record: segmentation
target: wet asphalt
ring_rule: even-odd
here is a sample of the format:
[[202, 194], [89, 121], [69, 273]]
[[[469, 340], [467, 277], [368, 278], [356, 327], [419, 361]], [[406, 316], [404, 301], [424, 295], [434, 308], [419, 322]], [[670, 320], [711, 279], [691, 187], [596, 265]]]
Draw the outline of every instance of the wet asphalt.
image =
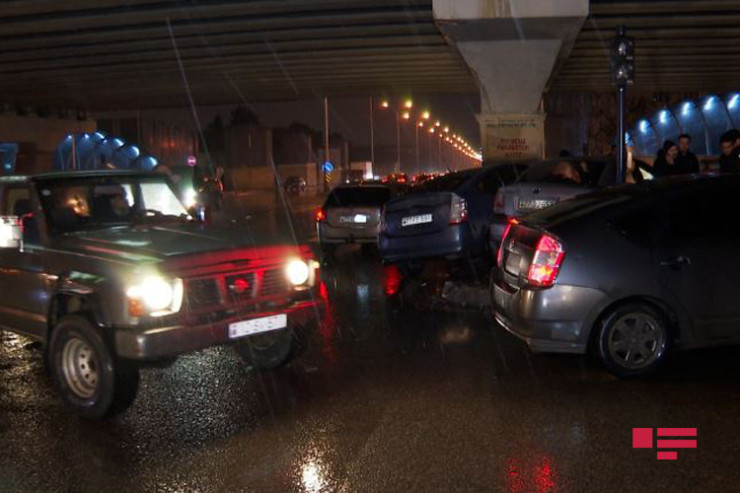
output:
[[[84, 422], [70, 414], [56, 395], [43, 369], [40, 346], [13, 334], [0, 332], [0, 491], [86, 492], [111, 491], [201, 492], [232, 491], [385, 491], [737, 491], [739, 478], [740, 348], [713, 349], [677, 355], [663, 372], [647, 380], [621, 381], [606, 374], [597, 362], [585, 357], [530, 354], [525, 345], [494, 324], [487, 309], [464, 309], [440, 302], [434, 280], [402, 281], [394, 269], [382, 266], [376, 256], [349, 246], [323, 271], [324, 323], [304, 336], [293, 360], [283, 368], [261, 373], [245, 366], [229, 347], [213, 348], [178, 358], [170, 367], [143, 369], [139, 398], [125, 414], [103, 423]], [[634, 428], [685, 427], [698, 428], [698, 449], [679, 450], [677, 461], [656, 461], [656, 449], [632, 449], [631, 435]], [[296, 236], [309, 241], [312, 231], [309, 205], [293, 209]], [[257, 212], [251, 222], [283, 221], [278, 213]]]

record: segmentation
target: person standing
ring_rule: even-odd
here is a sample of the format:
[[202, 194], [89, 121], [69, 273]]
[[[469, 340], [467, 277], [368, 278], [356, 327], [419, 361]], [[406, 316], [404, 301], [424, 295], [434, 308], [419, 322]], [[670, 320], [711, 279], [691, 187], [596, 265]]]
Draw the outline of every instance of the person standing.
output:
[[699, 173], [700, 169], [698, 158], [690, 149], [691, 141], [691, 135], [683, 133], [679, 136], [678, 143], [678, 154], [676, 158], [676, 164], [678, 168], [678, 172], [682, 174], [694, 174]]
[[680, 170], [676, 163], [676, 159], [678, 155], [678, 148], [674, 141], [666, 140], [661, 148], [658, 152], [657, 158], [654, 164], [655, 176], [660, 177], [671, 176], [680, 174]]
[[721, 154], [719, 158], [720, 173], [730, 173], [737, 174], [740, 170], [740, 146], [738, 146], [738, 141], [740, 138], [740, 133], [735, 129], [731, 129], [722, 134], [720, 141]]

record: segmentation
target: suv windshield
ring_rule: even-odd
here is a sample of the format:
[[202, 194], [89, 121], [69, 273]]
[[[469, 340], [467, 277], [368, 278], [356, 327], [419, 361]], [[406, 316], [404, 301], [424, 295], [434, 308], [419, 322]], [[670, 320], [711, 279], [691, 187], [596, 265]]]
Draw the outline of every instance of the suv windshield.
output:
[[107, 176], [64, 179], [46, 182], [42, 181], [38, 184], [42, 205], [52, 234], [57, 235], [76, 231], [139, 223], [143, 221], [157, 221], [188, 220], [192, 219], [183, 205], [164, 179], [156, 176], [148, 177], [115, 177]]

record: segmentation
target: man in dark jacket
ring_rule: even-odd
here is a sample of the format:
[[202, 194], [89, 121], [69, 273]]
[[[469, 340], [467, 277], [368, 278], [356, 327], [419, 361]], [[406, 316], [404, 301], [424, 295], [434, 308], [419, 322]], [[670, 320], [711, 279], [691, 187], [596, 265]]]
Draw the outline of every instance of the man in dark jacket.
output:
[[676, 166], [680, 169], [679, 174], [694, 174], [700, 172], [699, 162], [695, 154], [690, 151], [691, 140], [691, 136], [687, 134], [680, 134], [678, 141], [678, 154], [676, 158]]
[[732, 173], [737, 174], [740, 170], [740, 132], [736, 129], [731, 129], [722, 134], [720, 141], [720, 145], [722, 153], [719, 158], [720, 172], [725, 173]]

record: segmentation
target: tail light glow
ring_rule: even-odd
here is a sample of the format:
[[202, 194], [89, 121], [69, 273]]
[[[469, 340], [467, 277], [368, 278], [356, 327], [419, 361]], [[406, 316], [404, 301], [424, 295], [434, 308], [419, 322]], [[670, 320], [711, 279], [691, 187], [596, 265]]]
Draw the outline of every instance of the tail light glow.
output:
[[529, 284], [538, 287], [551, 287], [554, 283], [558, 275], [565, 253], [562, 244], [553, 237], [547, 234], [543, 234], [537, 243], [537, 247], [531, 264], [530, 265], [527, 278]]
[[315, 217], [316, 222], [320, 222], [326, 220], [326, 216], [327, 218], [326, 212], [324, 208], [320, 208], [316, 210]]
[[505, 246], [505, 242], [510, 232], [512, 225], [515, 225], [519, 223], [516, 219], [511, 219], [508, 223], [503, 233], [499, 246], [497, 253], [497, 264], [500, 268], [502, 266], [503, 258], [503, 254]]
[[449, 225], [459, 224], [468, 220], [468, 215], [467, 204], [466, 200], [459, 196], [453, 193], [451, 200], [450, 211], [450, 218]]
[[503, 189], [499, 189], [496, 194], [494, 200], [493, 206], [493, 210], [494, 214], [505, 214], [505, 204], [504, 191]]

